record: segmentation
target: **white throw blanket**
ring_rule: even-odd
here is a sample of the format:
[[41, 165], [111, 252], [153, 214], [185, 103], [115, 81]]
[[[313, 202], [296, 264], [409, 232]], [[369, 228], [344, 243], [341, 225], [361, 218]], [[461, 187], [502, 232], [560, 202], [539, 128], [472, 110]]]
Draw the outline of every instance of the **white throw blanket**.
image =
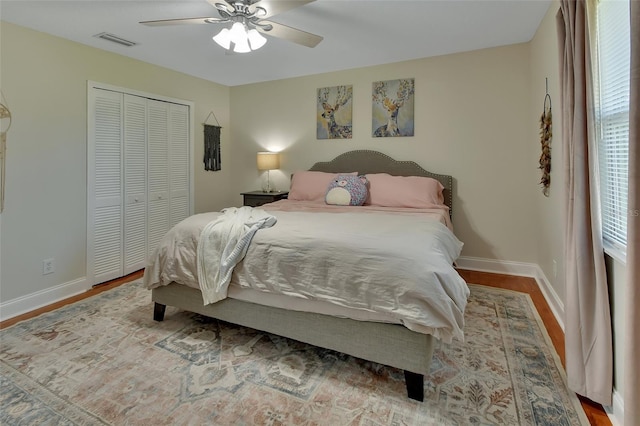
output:
[[200, 235], [197, 251], [197, 264], [199, 285], [203, 296], [204, 305], [214, 303], [227, 297], [227, 290], [234, 267], [243, 259], [254, 235], [258, 229], [273, 226], [276, 222], [276, 218], [263, 210], [249, 207], [233, 208], [224, 209], [222, 215], [205, 226]]

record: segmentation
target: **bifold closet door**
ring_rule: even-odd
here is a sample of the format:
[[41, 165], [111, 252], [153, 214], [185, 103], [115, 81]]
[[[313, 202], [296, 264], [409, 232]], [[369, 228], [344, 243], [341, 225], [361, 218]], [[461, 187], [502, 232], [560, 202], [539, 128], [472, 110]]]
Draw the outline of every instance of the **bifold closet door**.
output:
[[88, 275], [93, 278], [95, 284], [122, 276], [123, 266], [122, 252], [123, 248], [122, 164], [123, 100], [122, 94], [104, 90], [93, 90], [91, 102], [93, 109], [89, 125], [94, 141], [88, 145], [88, 243]]
[[124, 259], [124, 275], [137, 271], [145, 267], [147, 251], [146, 247], [147, 239], [147, 178], [146, 173], [147, 105], [147, 99], [125, 94], [124, 99], [124, 226], [124, 249], [123, 253]]
[[98, 284], [144, 268], [147, 260], [152, 254], [167, 231], [190, 214], [190, 107], [111, 90], [92, 88], [89, 95], [88, 145], [87, 240], [87, 277], [92, 284]]
[[148, 138], [147, 142], [148, 158], [147, 168], [148, 180], [148, 255], [151, 256], [161, 239], [170, 228], [189, 215], [190, 198], [189, 183], [189, 106], [148, 100]]
[[171, 227], [179, 222], [189, 216], [190, 202], [190, 185], [189, 130], [189, 107], [185, 105], [171, 104], [170, 109], [170, 165], [169, 169], [170, 201], [170, 219], [169, 226]]
[[170, 168], [169, 163], [169, 111], [171, 104], [160, 101], [148, 100], [147, 104], [148, 108], [147, 171], [148, 193], [148, 210], [147, 214], [148, 224], [147, 242], [148, 256], [150, 257], [162, 238], [168, 230], [170, 222], [169, 203], [170, 190], [169, 185]]

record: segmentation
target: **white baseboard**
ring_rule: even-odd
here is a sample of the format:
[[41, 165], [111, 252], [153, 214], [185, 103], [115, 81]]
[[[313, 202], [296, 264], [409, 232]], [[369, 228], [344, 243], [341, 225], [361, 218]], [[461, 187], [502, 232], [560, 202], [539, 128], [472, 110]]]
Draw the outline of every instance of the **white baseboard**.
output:
[[522, 276], [535, 277], [538, 265], [529, 263], [506, 261], [482, 258], [461, 256], [456, 262], [457, 266], [463, 269], [466, 269], [478, 271], [508, 274]]
[[611, 407], [605, 406], [604, 408], [608, 416], [611, 421], [613, 426], [624, 426], [624, 403], [623, 399], [619, 393], [614, 388], [613, 395], [613, 403]]
[[537, 275], [533, 277], [535, 278], [547, 302], [562, 330], [564, 332], [565, 329], [564, 324], [564, 304], [549, 281], [541, 268], [536, 263]]
[[84, 292], [90, 289], [86, 276], [78, 279], [43, 290], [0, 303], [0, 322], [51, 304], [70, 297]]
[[539, 265], [530, 263], [508, 261], [462, 256], [455, 262], [459, 268], [485, 272], [499, 273], [520, 276], [531, 277], [535, 279], [561, 328], [564, 332], [564, 307], [563, 303], [555, 291]]

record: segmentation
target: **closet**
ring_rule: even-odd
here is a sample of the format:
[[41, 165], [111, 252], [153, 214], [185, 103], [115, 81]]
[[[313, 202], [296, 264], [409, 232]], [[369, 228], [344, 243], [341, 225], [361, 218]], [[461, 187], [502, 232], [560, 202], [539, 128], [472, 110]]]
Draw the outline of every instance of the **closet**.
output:
[[190, 126], [192, 105], [155, 99], [151, 97], [96, 87], [89, 85], [88, 108], [87, 277], [92, 285], [120, 277], [143, 268], [165, 233], [174, 225], [191, 214], [192, 207], [191, 143]]

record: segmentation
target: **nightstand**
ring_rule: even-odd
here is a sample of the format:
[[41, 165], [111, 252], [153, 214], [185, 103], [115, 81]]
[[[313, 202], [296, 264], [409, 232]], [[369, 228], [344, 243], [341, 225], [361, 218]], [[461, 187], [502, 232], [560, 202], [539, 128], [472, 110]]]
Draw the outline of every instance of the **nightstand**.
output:
[[273, 202], [287, 198], [289, 192], [272, 192], [254, 191], [249, 192], [245, 192], [240, 194], [243, 195], [243, 205], [246, 206], [256, 207], [260, 206], [264, 204]]

